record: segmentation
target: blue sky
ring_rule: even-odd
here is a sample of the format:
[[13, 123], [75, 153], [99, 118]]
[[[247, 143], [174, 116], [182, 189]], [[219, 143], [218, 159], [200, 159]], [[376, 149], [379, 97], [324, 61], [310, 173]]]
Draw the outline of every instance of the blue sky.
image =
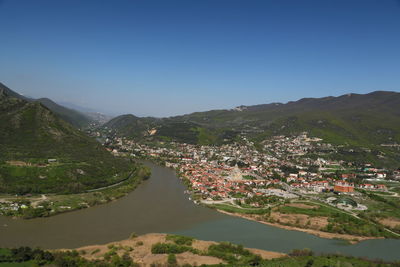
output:
[[59, 102], [69, 102], [113, 114], [130, 113], [141, 116], [168, 116], [212, 109], [232, 108], [236, 106], [275, 102], [285, 102], [305, 97], [318, 97], [350, 93], [365, 93], [377, 90], [400, 91], [400, 1], [392, 0], [240, 0], [125, 1], [81, 0], [56, 1], [52, 0], [0, 0], [0, 81], [18, 92], [34, 97], [48, 97]]

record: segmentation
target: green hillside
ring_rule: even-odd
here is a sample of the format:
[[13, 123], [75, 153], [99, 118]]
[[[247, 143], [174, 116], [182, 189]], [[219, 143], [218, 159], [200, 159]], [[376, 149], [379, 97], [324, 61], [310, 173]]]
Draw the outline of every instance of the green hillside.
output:
[[114, 118], [109, 121], [103, 125], [103, 128], [108, 129], [114, 130], [118, 135], [130, 137], [140, 137], [148, 135], [148, 131], [153, 127], [157, 125], [157, 119], [148, 117], [149, 118], [140, 118], [130, 114], [125, 114], [127, 115], [122, 115]]
[[400, 142], [400, 93], [388, 92], [374, 92], [366, 95], [351, 94], [335, 97], [302, 99], [298, 101], [285, 104], [278, 103], [246, 107], [242, 106], [237, 110], [217, 110], [197, 113], [176, 117], [175, 120], [192, 122], [208, 128], [213, 127], [231, 127], [237, 130], [244, 131], [256, 137], [261, 131], [263, 135], [297, 133], [301, 131], [308, 131], [333, 143], [346, 143], [358, 145], [367, 143], [380, 144], [386, 142]]
[[[346, 156], [350, 159], [355, 158], [363, 158], [367, 161], [375, 161], [385, 165], [394, 165], [400, 158], [400, 153], [396, 148], [382, 147], [381, 144], [400, 144], [400, 93], [378, 91], [367, 94], [349, 94], [337, 97], [311, 98], [305, 98], [298, 101], [289, 102], [285, 104], [279, 103], [251, 106], [243, 106], [230, 110], [214, 110], [155, 120], [144, 119], [136, 117], [134, 123], [120, 120], [121, 124], [108, 126], [121, 135], [147, 138], [142, 129], [147, 127], [157, 129], [156, 133], [150, 138], [157, 139], [175, 140], [181, 142], [204, 144], [217, 144], [234, 140], [241, 133], [259, 142], [269, 136], [278, 135], [291, 135], [306, 131], [311, 135], [322, 138], [326, 142], [338, 145], [343, 145], [348, 148], [356, 148], [351, 156], [348, 152]], [[372, 149], [371, 153], [365, 153], [365, 148]], [[120, 117], [113, 119], [118, 121]]]
[[34, 102], [36, 101], [41, 103], [61, 118], [74, 126], [78, 128], [82, 128], [86, 126], [93, 120], [84, 114], [73, 109], [67, 108], [63, 106], [56, 103], [50, 99], [47, 98], [33, 99], [25, 97], [13, 91], [2, 83], [0, 83], [0, 90], [2, 90], [8, 95], [12, 97], [24, 100], [30, 102]]
[[82, 128], [87, 126], [91, 121], [91, 119], [87, 116], [75, 110], [67, 108], [63, 106], [58, 104], [47, 98], [41, 98], [36, 100], [52, 111], [59, 116], [59, 117], [68, 122], [74, 126], [78, 128]]
[[[115, 158], [98, 143], [57, 116], [39, 102], [30, 102], [14, 97], [8, 90], [0, 89], [0, 193], [17, 193], [21, 194], [32, 193], [75, 193], [112, 184], [126, 178], [135, 166], [127, 161]], [[49, 159], [53, 159], [49, 164]]]

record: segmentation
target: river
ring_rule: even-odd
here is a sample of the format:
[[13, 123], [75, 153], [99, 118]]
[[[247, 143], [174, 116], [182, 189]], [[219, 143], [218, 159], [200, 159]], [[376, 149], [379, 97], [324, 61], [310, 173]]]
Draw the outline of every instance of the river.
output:
[[0, 246], [9, 247], [25, 245], [46, 248], [73, 248], [93, 244], [102, 244], [128, 238], [133, 231], [137, 234], [154, 233], [172, 233], [192, 236], [201, 240], [229, 241], [250, 247], [282, 252], [288, 252], [293, 249], [300, 248], [309, 248], [317, 252], [338, 253], [390, 260], [400, 260], [399, 248], [400, 240], [369, 240], [353, 245], [349, 245], [342, 241], [325, 239], [301, 232], [285, 230], [236, 217], [225, 215], [204, 207], [196, 205], [188, 200], [188, 196], [183, 193], [185, 188], [172, 170], [148, 162], [144, 163], [152, 169], [152, 175], [150, 179], [144, 182], [134, 191], [126, 196], [114, 202], [82, 210], [66, 213], [51, 217], [28, 220], [16, 219], [0, 216]]

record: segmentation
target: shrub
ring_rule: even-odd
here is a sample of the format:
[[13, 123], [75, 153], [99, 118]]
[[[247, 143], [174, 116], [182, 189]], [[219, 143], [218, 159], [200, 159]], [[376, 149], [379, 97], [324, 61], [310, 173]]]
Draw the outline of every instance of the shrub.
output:
[[248, 250], [244, 249], [242, 245], [236, 245], [226, 242], [222, 242], [220, 243], [211, 245], [208, 249], [208, 255], [216, 257], [222, 259], [226, 261], [230, 264], [245, 265], [247, 266], [252, 265], [259, 265], [263, 259], [259, 255], [255, 255]]
[[137, 237], [137, 234], [134, 232], [132, 232], [130, 236], [130, 239], [133, 239]]
[[191, 246], [194, 239], [191, 237], [182, 236], [178, 235], [167, 235], [166, 240], [172, 241], [177, 244], [180, 245], [184, 245]]
[[169, 254], [168, 257], [168, 261], [167, 261], [169, 265], [176, 266], [177, 264], [177, 260], [175, 254]]
[[183, 246], [174, 244], [162, 243], [157, 243], [153, 245], [151, 251], [154, 254], [178, 254], [189, 251], [193, 253], [198, 254], [198, 251], [192, 248], [187, 246]]
[[97, 254], [96, 253], [100, 252], [100, 249], [97, 249], [93, 251], [92, 250], [91, 255]]
[[292, 250], [289, 254], [291, 256], [297, 257], [298, 256], [313, 256], [314, 252], [309, 249], [305, 248], [307, 249], [296, 249]]

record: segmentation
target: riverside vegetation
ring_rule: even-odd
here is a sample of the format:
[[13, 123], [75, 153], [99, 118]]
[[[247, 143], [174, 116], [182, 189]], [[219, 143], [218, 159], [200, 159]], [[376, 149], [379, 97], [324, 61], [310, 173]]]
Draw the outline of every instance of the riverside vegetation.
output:
[[[263, 149], [257, 149], [254, 144], [243, 136], [240, 143], [234, 143], [221, 146], [204, 146], [173, 142], [143, 142], [119, 137], [109, 137], [106, 146], [122, 157], [132, 157], [148, 159], [174, 169], [187, 187], [193, 201], [230, 214], [288, 229], [298, 230], [328, 238], [339, 238], [354, 242], [374, 238], [400, 238], [400, 218], [398, 201], [400, 184], [397, 180], [399, 171], [365, 166], [356, 162], [335, 161], [325, 159], [326, 151], [335, 151], [336, 147], [328, 144], [322, 144], [320, 139], [309, 137], [304, 133], [299, 136], [280, 136], [263, 142]], [[346, 184], [352, 192], [340, 192], [336, 191], [340, 184]], [[313, 158], [313, 154], [318, 154], [318, 158]], [[380, 176], [387, 178], [376, 178]]]
[[46, 217], [65, 212], [91, 207], [99, 204], [103, 204], [117, 199], [122, 197], [133, 190], [144, 180], [148, 179], [151, 173], [149, 168], [139, 164], [135, 164], [131, 171], [123, 181], [109, 187], [101, 188], [99, 190], [95, 189], [88, 192], [81, 193], [61, 194], [55, 194], [39, 195], [33, 194], [16, 196], [4, 195], [0, 195], [1, 200], [0, 203], [0, 214], [7, 216], [20, 217], [27, 219], [39, 217]]
[[361, 266], [369, 267], [400, 266], [399, 263], [376, 260], [370, 260], [340, 255], [316, 255], [308, 249], [294, 250], [287, 255], [279, 253], [244, 248], [243, 246], [225, 242], [220, 243], [196, 240], [190, 237], [160, 234], [150, 234], [142, 236], [134, 236], [127, 240], [104, 245], [79, 248], [75, 250], [59, 250], [49, 251], [24, 247], [9, 249], [0, 249], [0, 266], [111, 266], [165, 266], [172, 267], [183, 266], [187, 267], [194, 266], [260, 266], [271, 267], [286, 266], [290, 267], [305, 266], [313, 267], [334, 266]]
[[[40, 102], [30, 101], [0, 84], [0, 155], [0, 214], [29, 218], [40, 216], [47, 216], [62, 212], [106, 202], [119, 197], [135, 187], [140, 180], [149, 176], [149, 170], [129, 160], [114, 157], [98, 142], [59, 117], [52, 111]], [[98, 192], [91, 192], [100, 188], [106, 189]]]

